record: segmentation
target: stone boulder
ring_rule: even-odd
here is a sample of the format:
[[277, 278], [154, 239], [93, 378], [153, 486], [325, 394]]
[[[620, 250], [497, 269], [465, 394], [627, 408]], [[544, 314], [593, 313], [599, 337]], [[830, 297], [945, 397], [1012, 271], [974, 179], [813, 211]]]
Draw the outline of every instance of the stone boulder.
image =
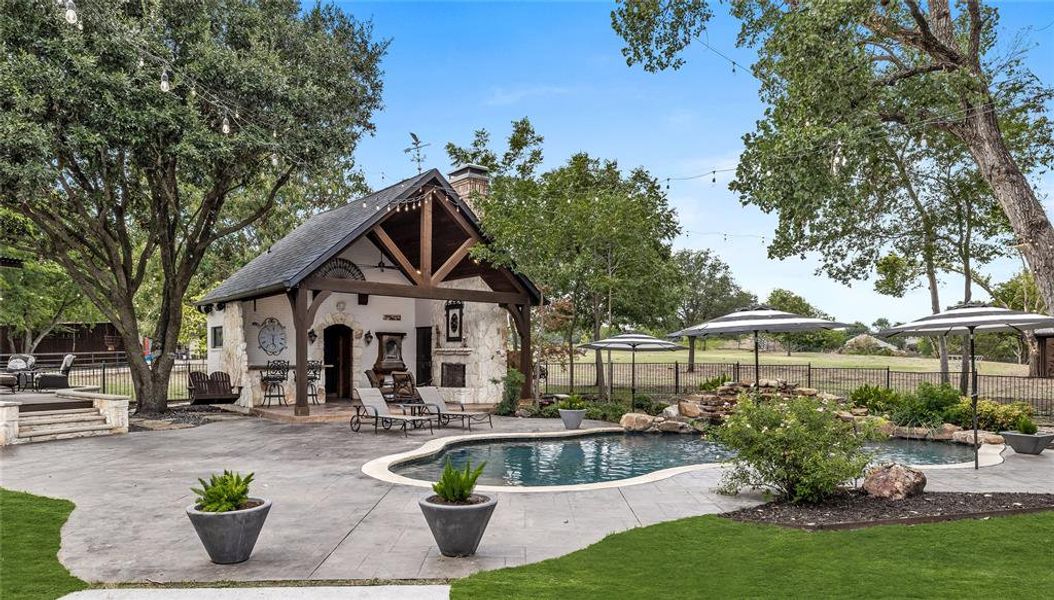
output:
[[805, 387], [795, 389], [796, 393], [800, 396], [804, 396], [811, 397], [818, 396], [820, 392], [818, 389]]
[[873, 468], [867, 475], [862, 487], [872, 497], [884, 498], [892, 500], [899, 500], [923, 493], [926, 483], [926, 476], [921, 471], [902, 465], [894, 463]]
[[667, 420], [657, 424], [658, 431], [665, 433], [692, 433], [694, 430], [692, 426], [685, 422], [671, 420]]
[[661, 414], [664, 418], [675, 418], [681, 416], [681, 413], [679, 408], [679, 404], [684, 404], [682, 403], [671, 405], [664, 408]]
[[[982, 444], [992, 444], [996, 445], [1006, 443], [1002, 436], [991, 432], [980, 430], [977, 437]], [[963, 430], [952, 433], [951, 440], [956, 443], [971, 445], [974, 443], [973, 429], [969, 430]]]
[[643, 432], [652, 427], [656, 419], [649, 415], [641, 413], [626, 413], [621, 418], [619, 424], [624, 430], [634, 432]]
[[855, 416], [866, 416], [869, 414], [869, 410], [865, 407], [855, 407], [850, 409], [851, 414]]
[[940, 441], [951, 441], [955, 433], [961, 431], [961, 427], [948, 423], [944, 423], [938, 428], [932, 430], [929, 439]]
[[698, 418], [703, 415], [701, 407], [698, 403], [692, 402], [682, 401], [678, 403], [678, 408], [681, 416], [692, 418]]

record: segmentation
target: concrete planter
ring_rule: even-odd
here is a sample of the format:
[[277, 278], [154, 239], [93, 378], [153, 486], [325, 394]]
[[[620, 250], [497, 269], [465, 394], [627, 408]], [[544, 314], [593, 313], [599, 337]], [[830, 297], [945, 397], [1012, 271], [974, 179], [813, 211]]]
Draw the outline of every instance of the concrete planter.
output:
[[1031, 434], [1025, 434], [1015, 431], [1004, 431], [999, 433], [1008, 445], [1017, 453], [1022, 454], [1039, 455], [1054, 439], [1054, 434], [1043, 433]]
[[575, 430], [580, 428], [586, 412], [584, 409], [577, 410], [565, 409], [558, 409], [558, 411], [566, 429], [571, 430]]
[[484, 496], [485, 501], [477, 504], [460, 505], [441, 504], [429, 501], [433, 496], [420, 499], [419, 504], [442, 555], [450, 557], [462, 557], [474, 555], [497, 503], [497, 499]]
[[271, 500], [252, 498], [249, 500], [262, 502], [261, 505], [242, 510], [218, 513], [198, 511], [194, 504], [187, 507], [186, 512], [196, 531], [212, 562], [219, 564], [228, 564], [244, 562], [249, 559], [271, 507]]

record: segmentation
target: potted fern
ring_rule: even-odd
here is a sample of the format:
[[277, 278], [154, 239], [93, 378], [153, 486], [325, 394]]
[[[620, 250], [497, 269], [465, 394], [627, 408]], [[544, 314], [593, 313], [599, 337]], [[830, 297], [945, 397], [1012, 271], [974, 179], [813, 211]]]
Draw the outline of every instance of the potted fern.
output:
[[474, 555], [496, 505], [497, 499], [473, 493], [476, 483], [484, 468], [485, 463], [474, 469], [467, 463], [463, 469], [456, 469], [448, 459], [440, 478], [432, 487], [434, 494], [420, 500], [419, 504], [430, 529], [442, 554], [449, 557], [461, 557]]
[[213, 474], [208, 481], [199, 478], [200, 488], [191, 488], [197, 497], [196, 501], [185, 510], [212, 562], [219, 564], [243, 563], [250, 557], [271, 506], [270, 500], [249, 497], [249, 486], [253, 479], [252, 473], [245, 476], [227, 470], [221, 475]]
[[1003, 431], [999, 433], [1016, 453], [1022, 454], [1039, 455], [1054, 439], [1054, 434], [1048, 433], [1039, 433], [1036, 424], [1027, 415], [1020, 415], [1015, 424], [1016, 429], [1011, 431]]
[[575, 430], [580, 428], [586, 412], [586, 404], [578, 395], [572, 394], [567, 398], [558, 403], [558, 411], [566, 429], [571, 430]]

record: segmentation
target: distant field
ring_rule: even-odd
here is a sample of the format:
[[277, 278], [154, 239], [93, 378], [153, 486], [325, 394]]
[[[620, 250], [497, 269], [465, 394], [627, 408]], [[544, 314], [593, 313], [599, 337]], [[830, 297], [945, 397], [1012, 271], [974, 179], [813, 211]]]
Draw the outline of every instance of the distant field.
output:
[[[783, 352], [762, 352], [760, 359], [762, 365], [802, 365], [811, 363], [813, 367], [869, 368], [889, 368], [893, 370], [926, 372], [940, 370], [939, 360], [919, 357], [896, 357], [847, 355], [832, 353], [795, 352], [788, 356]], [[704, 352], [697, 346], [696, 363], [753, 363], [753, 352], [744, 344], [744, 349], [727, 348], [711, 349]], [[980, 374], [1028, 376], [1028, 366], [1020, 364], [980, 361], [978, 370]], [[638, 363], [687, 363], [689, 351], [685, 351], [637, 352], [636, 359]], [[629, 352], [611, 352], [612, 361], [616, 363], [628, 363], [632, 360]], [[589, 352], [586, 356], [579, 356], [575, 363], [592, 363], [593, 354]], [[949, 370], [958, 371], [957, 363], [952, 363]]]

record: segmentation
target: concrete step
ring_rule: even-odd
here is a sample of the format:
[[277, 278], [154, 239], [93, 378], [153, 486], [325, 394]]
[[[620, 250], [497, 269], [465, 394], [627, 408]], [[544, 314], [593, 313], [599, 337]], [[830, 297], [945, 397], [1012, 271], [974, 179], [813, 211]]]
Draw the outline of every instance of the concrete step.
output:
[[92, 410], [91, 412], [74, 414], [60, 415], [53, 415], [39, 416], [31, 413], [26, 415], [20, 415], [19, 422], [20, 428], [29, 427], [33, 427], [56, 424], [86, 422], [105, 422], [105, 418], [96, 410]]
[[[98, 414], [98, 409], [90, 407], [85, 408], [81, 408], [54, 410], [38, 410], [29, 412], [27, 416], [36, 417], [40, 417], [64, 415], [73, 415], [77, 414], [81, 415], [88, 414]], [[20, 411], [20, 415], [26, 415], [27, 413], [23, 411]], [[25, 417], [20, 416], [20, 419]]]
[[20, 425], [18, 438], [27, 441], [43, 441], [47, 439], [65, 439], [69, 437], [85, 437], [96, 432], [103, 432], [100, 434], [107, 434], [112, 433], [113, 428], [104, 422], [102, 423], [78, 424], [62, 424], [31, 427], [24, 430]]
[[27, 437], [20, 434], [18, 438], [19, 443], [33, 443], [69, 439], [74, 439], [90, 437], [108, 436], [113, 434], [112, 428], [106, 427], [103, 429], [96, 429], [78, 430], [61, 432], [57, 431], [50, 433], [42, 433]]

